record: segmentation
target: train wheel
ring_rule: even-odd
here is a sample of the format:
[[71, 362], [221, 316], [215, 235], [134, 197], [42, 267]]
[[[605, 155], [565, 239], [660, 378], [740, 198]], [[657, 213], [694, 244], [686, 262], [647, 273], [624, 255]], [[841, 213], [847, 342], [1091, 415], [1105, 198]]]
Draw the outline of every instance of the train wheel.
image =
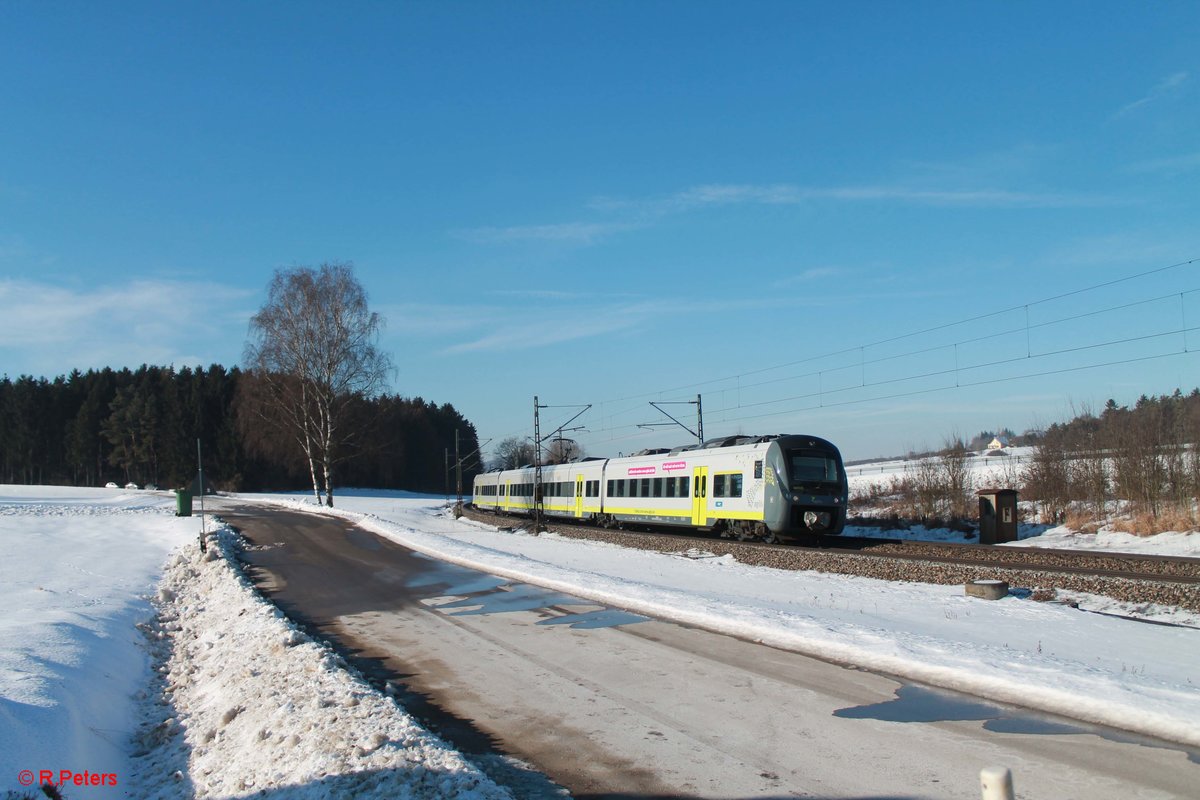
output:
[[780, 539], [775, 532], [771, 530], [762, 522], [758, 522], [754, 524], [754, 538], [766, 543], [771, 544], [779, 543]]

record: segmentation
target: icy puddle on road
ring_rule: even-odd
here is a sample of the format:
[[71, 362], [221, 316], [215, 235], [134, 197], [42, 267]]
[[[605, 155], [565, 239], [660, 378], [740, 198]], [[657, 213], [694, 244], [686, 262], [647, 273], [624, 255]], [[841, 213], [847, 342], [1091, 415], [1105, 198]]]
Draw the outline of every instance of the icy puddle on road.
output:
[[[649, 618], [623, 610], [606, 607], [580, 598], [527, 584], [514, 583], [502, 578], [416, 554], [418, 558], [428, 562], [428, 568], [422, 574], [406, 581], [406, 587], [420, 597], [423, 605], [453, 616], [462, 616], [543, 610], [553, 615], [540, 620], [537, 625], [564, 625], [574, 629], [592, 629], [609, 628], [644, 622]], [[583, 608], [587, 610], [576, 612], [565, 609]]]
[[1200, 764], [1200, 753], [1181, 746], [1114, 730], [1038, 714], [1014, 707], [995, 704], [947, 691], [907, 684], [896, 689], [894, 699], [879, 703], [838, 709], [833, 716], [851, 719], [870, 719], [906, 723], [966, 721], [982, 721], [984, 730], [996, 733], [1042, 735], [1095, 735], [1113, 742], [1179, 751], [1187, 754], [1190, 761]]

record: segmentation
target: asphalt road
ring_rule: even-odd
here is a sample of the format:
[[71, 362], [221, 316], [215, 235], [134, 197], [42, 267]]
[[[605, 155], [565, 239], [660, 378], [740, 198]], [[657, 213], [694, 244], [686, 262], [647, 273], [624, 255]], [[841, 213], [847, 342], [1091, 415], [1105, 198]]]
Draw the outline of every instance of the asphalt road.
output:
[[1200, 782], [1200, 766], [1185, 753], [1025, 712], [900, 683], [891, 678], [637, 615], [437, 562], [333, 517], [225, 503], [216, 512], [252, 542], [244, 558], [257, 585], [289, 615], [332, 642], [378, 685], [390, 687], [406, 707], [521, 797], [556, 797], [558, 783], [578, 798], [978, 797], [979, 769], [996, 764], [1011, 767], [1020, 798], [1167, 798], [1192, 796]]

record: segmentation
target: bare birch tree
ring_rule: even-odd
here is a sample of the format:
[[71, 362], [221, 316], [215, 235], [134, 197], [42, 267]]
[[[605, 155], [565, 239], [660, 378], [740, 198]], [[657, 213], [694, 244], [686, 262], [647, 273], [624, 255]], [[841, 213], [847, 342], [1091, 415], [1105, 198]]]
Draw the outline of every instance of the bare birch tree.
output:
[[335, 466], [351, 452], [357, 432], [351, 428], [347, 412], [355, 397], [372, 397], [384, 388], [391, 360], [375, 346], [383, 319], [368, 309], [366, 293], [353, 275], [352, 265], [338, 263], [276, 271], [268, 289], [268, 300], [251, 320], [244, 360], [257, 385], [249, 405], [251, 411], [281, 434], [291, 437], [307, 461], [317, 501], [333, 506]]
[[513, 469], [533, 463], [535, 456], [533, 442], [515, 437], [509, 437], [500, 441], [493, 449], [494, 457], [491, 463], [492, 468]]
[[585, 456], [584, 448], [574, 439], [564, 438], [556, 438], [551, 440], [546, 449], [546, 464], [563, 464], [579, 460]]

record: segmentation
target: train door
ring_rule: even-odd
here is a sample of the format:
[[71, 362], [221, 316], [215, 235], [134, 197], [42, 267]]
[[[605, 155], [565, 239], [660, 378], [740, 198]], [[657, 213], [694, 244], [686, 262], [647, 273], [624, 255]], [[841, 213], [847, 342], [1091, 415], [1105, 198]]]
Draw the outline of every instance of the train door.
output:
[[692, 482], [693, 489], [692, 524], [696, 526], [704, 526], [707, 522], [707, 480], [709, 467], [694, 467]]
[[585, 483], [583, 474], [577, 474], [575, 482], [575, 516], [580, 519], [583, 515], [584, 495]]
[[511, 496], [511, 483], [506, 481], [503, 485], [503, 507], [505, 511], [510, 510]]

